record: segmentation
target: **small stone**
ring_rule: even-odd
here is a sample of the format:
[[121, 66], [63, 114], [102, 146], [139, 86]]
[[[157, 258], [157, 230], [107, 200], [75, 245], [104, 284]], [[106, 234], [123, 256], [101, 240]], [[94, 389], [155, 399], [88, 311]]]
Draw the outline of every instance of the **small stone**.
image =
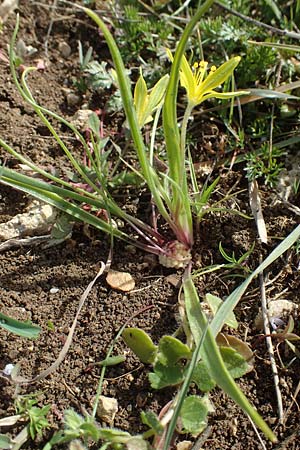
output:
[[72, 51], [70, 46], [67, 42], [63, 41], [61, 43], [60, 41], [58, 48], [60, 53], [62, 57], [66, 59], [70, 56]]
[[88, 123], [89, 118], [92, 113], [93, 115], [93, 111], [89, 109], [81, 109], [76, 112], [71, 121], [72, 125], [74, 125], [79, 131], [83, 132], [87, 130], [89, 128]]
[[118, 403], [116, 399], [115, 398], [107, 397], [101, 395], [99, 399], [99, 401], [97, 411], [97, 416], [105, 422], [109, 424], [111, 424], [114, 420], [116, 414], [118, 410]]
[[72, 92], [71, 92], [67, 94], [66, 99], [69, 106], [75, 106], [79, 104], [81, 100], [80, 96]]
[[3, 374], [7, 376], [10, 376], [15, 366], [12, 364], [7, 364], [3, 370]]
[[123, 272], [112, 270], [111, 269], [108, 273], [106, 280], [110, 287], [123, 292], [127, 292], [133, 290], [135, 286], [135, 282], [132, 276], [127, 272]]
[[49, 292], [51, 293], [49, 294], [55, 294], [59, 292], [60, 290], [60, 289], [56, 287], [52, 287], [54, 288], [51, 288]]
[[181, 278], [176, 274], [171, 274], [167, 276], [166, 276], [165, 280], [169, 283], [176, 288], [179, 288], [181, 284]]
[[[281, 299], [278, 300], [270, 301], [268, 305], [268, 314], [270, 321], [274, 321], [274, 319], [281, 319], [288, 316], [298, 309], [298, 305], [292, 301]], [[255, 319], [254, 323], [256, 330], [263, 330], [263, 317], [261, 309], [260, 309]]]
[[18, 214], [9, 221], [5, 223], [0, 224], [0, 240], [6, 240], [41, 234], [49, 232], [49, 227], [55, 222], [57, 215], [57, 210], [53, 207], [37, 200], [33, 200], [24, 213]]
[[192, 447], [192, 442], [190, 441], [182, 441], [176, 445], [176, 450], [190, 450]]

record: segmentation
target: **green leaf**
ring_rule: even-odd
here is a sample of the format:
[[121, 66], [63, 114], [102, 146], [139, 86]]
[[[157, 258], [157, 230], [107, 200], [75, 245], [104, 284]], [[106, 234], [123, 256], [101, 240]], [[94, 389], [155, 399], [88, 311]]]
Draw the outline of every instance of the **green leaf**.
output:
[[99, 431], [100, 437], [100, 439], [106, 440], [111, 442], [114, 443], [124, 443], [128, 441], [128, 438], [132, 437], [131, 436], [128, 432], [126, 432], [112, 428], [108, 429], [101, 428]]
[[[207, 295], [206, 293], [205, 299], [209, 306], [213, 314], [213, 316], [215, 316], [219, 308], [223, 302], [220, 298], [214, 295], [208, 293]], [[234, 311], [230, 311], [224, 322], [227, 325], [232, 328], [237, 329], [238, 327], [238, 323], [235, 317]]]
[[289, 94], [285, 94], [285, 93], [274, 90], [266, 89], [261, 89], [251, 88], [247, 90], [249, 94], [264, 98], [274, 99], [275, 98], [287, 100], [288, 99], [292, 99], [299, 100], [299, 98], [300, 97]]
[[204, 392], [207, 392], [211, 390], [215, 387], [216, 383], [215, 382], [211, 377], [209, 373], [208, 369], [204, 361], [200, 361], [194, 369], [191, 380], [195, 383], [200, 390]]
[[[183, 285], [184, 290], [186, 311], [191, 331], [196, 345], [200, 342], [203, 331], [208, 328], [204, 340], [203, 347], [200, 354], [207, 366], [211, 377], [216, 381], [217, 385], [235, 401], [272, 442], [276, 442], [276, 437], [254, 408], [249, 402], [243, 393], [234, 381], [227, 369], [225, 365], [216, 342], [210, 325], [208, 325], [206, 317], [202, 310], [197, 292], [192, 280], [188, 272], [186, 272], [186, 276]], [[225, 319], [228, 314], [228, 310], [224, 317]]]
[[296, 242], [300, 235], [300, 224], [271, 252], [271, 253], [244, 282], [231, 293], [226, 300], [222, 303], [210, 325], [212, 331], [214, 336], [217, 336], [221, 330], [224, 324], [224, 320], [228, 317], [229, 312], [234, 310], [240, 299], [252, 281], [256, 276], [264, 270], [273, 262], [278, 258], [286, 251]]
[[0, 448], [1, 450], [12, 449], [13, 445], [13, 442], [9, 436], [2, 434], [0, 434]]
[[234, 379], [235, 378], [239, 378], [243, 376], [244, 374], [248, 372], [248, 365], [243, 356], [238, 353], [237, 351], [232, 348], [228, 347], [221, 347], [220, 350], [222, 357], [228, 371]]
[[181, 359], [186, 358], [191, 359], [191, 351], [188, 346], [183, 343], [179, 340], [171, 336], [163, 336], [159, 342], [157, 355], [157, 359], [164, 365], [174, 365]]
[[153, 113], [156, 108], [158, 107], [162, 100], [165, 93], [169, 78], [169, 77], [170, 76], [166, 75], [160, 79], [155, 85], [151, 91], [147, 107], [147, 112], [149, 115]]
[[127, 358], [123, 355], [115, 355], [117, 356], [113, 356], [106, 358], [103, 360], [97, 363], [98, 365], [103, 366], [113, 366], [121, 363], [125, 361], [126, 359]]
[[154, 362], [157, 351], [157, 346], [155, 346], [152, 340], [147, 333], [142, 330], [138, 328], [127, 328], [123, 331], [122, 336], [124, 340], [127, 345], [135, 354], [140, 360], [141, 362], [145, 363], [150, 364]]
[[166, 366], [157, 361], [154, 367], [154, 373], [149, 373], [148, 375], [151, 386], [154, 389], [161, 389], [168, 386], [176, 385], [182, 382], [184, 375], [184, 369], [176, 365], [172, 366]]
[[91, 421], [87, 421], [81, 424], [81, 427], [80, 425], [81, 435], [83, 431], [83, 436], [91, 438], [92, 440], [97, 442], [99, 440], [99, 436], [100, 432], [98, 427], [97, 427], [96, 423], [92, 423]]
[[2, 313], [0, 313], [0, 327], [1, 327], [8, 331], [23, 337], [32, 339], [36, 339], [39, 335], [41, 329], [39, 326], [33, 325], [30, 321], [22, 322], [15, 319], [9, 317]]
[[70, 215], [62, 213], [61, 212], [56, 220], [56, 221], [52, 227], [51, 232], [51, 239], [55, 240], [62, 241], [66, 239], [71, 235], [73, 226], [74, 219]]
[[99, 136], [100, 122], [100, 121], [96, 113], [94, 112], [92, 112], [88, 118], [88, 127], [92, 130], [95, 135], [95, 136]]
[[64, 421], [68, 429], [69, 428], [71, 430], [76, 430], [80, 427], [84, 420], [84, 418], [73, 410], [74, 409], [68, 409], [64, 411]]
[[148, 426], [158, 435], [162, 434], [164, 430], [164, 428], [157, 416], [153, 411], [148, 411], [146, 412], [142, 411], [141, 416], [142, 423]]
[[207, 416], [210, 410], [208, 400], [207, 398], [202, 398], [198, 396], [190, 396], [186, 397], [183, 403], [180, 414], [182, 422], [183, 428], [182, 433], [190, 433], [194, 435], [198, 435], [200, 433], [206, 428], [207, 424]]

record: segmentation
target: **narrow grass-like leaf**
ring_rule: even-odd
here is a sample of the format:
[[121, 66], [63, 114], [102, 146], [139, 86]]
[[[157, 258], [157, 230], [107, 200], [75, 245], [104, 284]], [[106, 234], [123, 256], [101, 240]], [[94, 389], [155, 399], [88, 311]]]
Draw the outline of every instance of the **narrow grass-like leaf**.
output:
[[[186, 172], [184, 169], [185, 163], [185, 155], [183, 155], [180, 146], [180, 137], [177, 118], [177, 97], [181, 63], [185, 50], [188, 39], [199, 20], [202, 16], [211, 6], [215, 0], [207, 0], [197, 11], [196, 13], [189, 21], [178, 44], [174, 57], [171, 69], [170, 78], [166, 92], [163, 110], [163, 126], [167, 151], [170, 176], [179, 186], [178, 190], [175, 183], [172, 187], [173, 189], [173, 205], [176, 205], [177, 219], [184, 233], [188, 245], [192, 244], [193, 229], [191, 209], [188, 194], [188, 190]], [[181, 197], [180, 189], [183, 194], [183, 201]]]
[[203, 331], [208, 327], [200, 355], [208, 367], [210, 375], [223, 390], [229, 396], [242, 408], [245, 413], [249, 415], [258, 428], [260, 428], [267, 438], [276, 443], [276, 437], [268, 426], [263, 420], [258, 413], [251, 405], [243, 393], [236, 384], [226, 368], [221, 355], [210, 326], [208, 326], [206, 317], [202, 310], [197, 292], [190, 275], [187, 273], [183, 284], [185, 299], [186, 312], [191, 331], [197, 346], [201, 340]]
[[300, 100], [300, 97], [289, 94], [286, 94], [277, 90], [265, 89], [261, 89], [251, 88], [247, 90], [250, 95], [254, 95], [262, 98], [273, 99], [278, 99], [287, 100], [289, 99]]
[[275, 48], [280, 50], [297, 52], [298, 54], [300, 51], [300, 46], [298, 45], [287, 44], [271, 42], [261, 42], [250, 40], [248, 40], [248, 43], [266, 47]]
[[125, 361], [126, 359], [127, 358], [123, 355], [116, 355], [114, 356], [110, 356], [99, 362], [97, 364], [101, 366], [112, 366], [117, 365]]
[[199, 359], [201, 350], [203, 346], [204, 340], [206, 338], [207, 326], [206, 326], [200, 339], [200, 340], [196, 345], [196, 347], [193, 352], [191, 361], [185, 374], [183, 382], [176, 401], [172, 417], [166, 433], [163, 450], [169, 450], [169, 448], [176, 425], [178, 417], [179, 417], [180, 411], [189, 388], [190, 383], [192, 380], [193, 373]]
[[223, 303], [218, 310], [210, 325], [211, 330], [214, 336], [217, 336], [221, 330], [227, 318], [231, 313], [235, 307], [253, 279], [257, 276], [276, 260], [285, 252], [299, 239], [300, 235], [300, 225], [298, 225], [293, 232], [290, 233], [272, 252], [257, 268], [239, 287], [235, 289]]
[[78, 8], [83, 10], [97, 25], [102, 32], [109, 48], [115, 67], [118, 79], [118, 83], [121, 94], [124, 109], [139, 160], [143, 174], [147, 182], [149, 188], [152, 194], [157, 207], [167, 223], [172, 224], [171, 218], [165, 207], [160, 195], [158, 186], [161, 186], [158, 176], [149, 163], [143, 139], [138, 122], [130, 86], [130, 82], [119, 50], [113, 37], [108, 28], [96, 13], [90, 9], [81, 7], [77, 5]]
[[0, 312], [0, 327], [8, 331], [18, 335], [22, 337], [24, 337], [32, 339], [36, 339], [39, 335], [41, 329], [38, 325], [34, 325], [30, 322], [23, 322], [12, 318]]

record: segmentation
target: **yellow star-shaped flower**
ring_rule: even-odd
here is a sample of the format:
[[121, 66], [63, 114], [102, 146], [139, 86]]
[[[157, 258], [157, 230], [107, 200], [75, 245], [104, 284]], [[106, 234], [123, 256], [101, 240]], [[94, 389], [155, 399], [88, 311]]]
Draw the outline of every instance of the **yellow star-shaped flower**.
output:
[[[180, 80], [181, 84], [185, 89], [187, 93], [187, 98], [190, 105], [195, 106], [212, 97], [224, 99], [248, 93], [246, 91], [242, 91], [221, 93], [214, 90], [219, 86], [223, 84], [232, 74], [234, 70], [239, 63], [241, 58], [238, 56], [232, 58], [224, 63], [219, 67], [212, 66], [208, 72], [207, 68], [208, 64], [205, 60], [194, 64], [191, 68], [185, 56], [182, 57], [180, 72]], [[173, 56], [169, 49], [167, 49], [167, 53], [170, 59], [173, 60]]]

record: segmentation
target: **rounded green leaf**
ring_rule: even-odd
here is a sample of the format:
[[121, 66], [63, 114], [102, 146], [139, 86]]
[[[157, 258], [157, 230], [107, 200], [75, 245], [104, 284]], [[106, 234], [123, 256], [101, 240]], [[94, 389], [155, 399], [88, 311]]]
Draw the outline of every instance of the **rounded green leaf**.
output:
[[142, 330], [138, 328], [127, 328], [123, 331], [122, 336], [124, 340], [127, 345], [135, 354], [140, 360], [141, 362], [150, 364], [154, 362], [157, 351], [157, 346], [155, 346], [152, 340], [147, 333]]
[[220, 347], [220, 352], [227, 369], [233, 378], [239, 378], [241, 377], [249, 371], [249, 367], [248, 364], [243, 357], [237, 351], [232, 348], [228, 347]]
[[184, 401], [181, 410], [180, 415], [183, 427], [182, 432], [187, 432], [197, 436], [200, 433], [206, 428], [207, 424], [207, 416], [210, 410], [211, 410], [211, 406], [207, 398], [202, 398], [198, 396], [188, 396]]
[[163, 336], [159, 341], [157, 357], [162, 364], [169, 365], [175, 365], [180, 359], [187, 358], [191, 358], [191, 351], [188, 346], [183, 343], [179, 340], [171, 336]]

